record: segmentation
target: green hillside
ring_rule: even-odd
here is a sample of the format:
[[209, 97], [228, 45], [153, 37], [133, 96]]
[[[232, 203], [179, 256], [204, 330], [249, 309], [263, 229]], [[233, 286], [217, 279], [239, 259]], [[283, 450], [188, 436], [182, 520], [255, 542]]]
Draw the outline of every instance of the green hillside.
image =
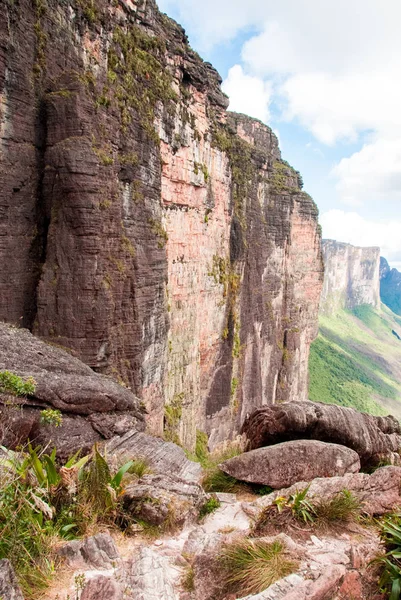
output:
[[331, 316], [320, 315], [319, 335], [311, 347], [309, 370], [310, 383], [309, 388], [309, 396], [311, 400], [350, 406], [362, 411], [378, 415], [382, 415], [391, 413], [401, 419], [401, 340], [394, 335], [393, 331], [401, 337], [401, 319], [383, 304], [379, 312], [367, 304], [350, 311], [342, 310]]

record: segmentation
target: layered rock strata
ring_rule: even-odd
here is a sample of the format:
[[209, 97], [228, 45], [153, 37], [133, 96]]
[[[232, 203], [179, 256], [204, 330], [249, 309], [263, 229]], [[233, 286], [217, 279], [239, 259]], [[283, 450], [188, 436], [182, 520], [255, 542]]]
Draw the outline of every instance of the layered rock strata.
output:
[[190, 48], [182, 28], [159, 12], [153, 0], [90, 1], [86, 0], [4, 0], [0, 9], [0, 319], [30, 328], [38, 336], [74, 350], [87, 365], [128, 385], [147, 407], [149, 430], [193, 447], [197, 428], [209, 432], [211, 445], [234, 433], [248, 412], [261, 404], [306, 398], [309, 344], [316, 335], [322, 268], [316, 205], [303, 190], [300, 175], [281, 159], [276, 136], [263, 123], [225, 111], [229, 101], [221, 91], [219, 74]]
[[[26, 398], [19, 398], [7, 394], [7, 388], [0, 386], [0, 443], [11, 448], [26, 443], [28, 439], [44, 446], [50, 442], [57, 447], [59, 458], [65, 458], [79, 450], [88, 451], [95, 442], [124, 434], [128, 431], [145, 429], [143, 409], [138, 398], [128, 389], [118, 384], [110, 377], [96, 373], [78, 359], [61, 348], [47, 344], [35, 337], [28, 331], [0, 323], [0, 371], [7, 371], [23, 378], [34, 377], [34, 389]], [[60, 423], [47, 422], [43, 418], [42, 411], [62, 410], [64, 414]]]
[[242, 431], [248, 441], [249, 450], [256, 449], [292, 440], [303, 440], [312, 439], [348, 447], [358, 453], [362, 465], [376, 464], [385, 459], [399, 463], [400, 459], [398, 452], [401, 446], [401, 429], [400, 424], [393, 416], [379, 417], [359, 412], [351, 408], [315, 402], [291, 402], [281, 405], [264, 407], [257, 409], [247, 418], [242, 427]]
[[338, 242], [334, 240], [323, 240], [322, 247], [325, 271], [321, 303], [321, 312], [328, 314], [334, 313], [341, 308], [347, 308], [351, 309], [364, 304], [367, 304], [380, 309], [380, 247], [356, 247], [349, 244]]

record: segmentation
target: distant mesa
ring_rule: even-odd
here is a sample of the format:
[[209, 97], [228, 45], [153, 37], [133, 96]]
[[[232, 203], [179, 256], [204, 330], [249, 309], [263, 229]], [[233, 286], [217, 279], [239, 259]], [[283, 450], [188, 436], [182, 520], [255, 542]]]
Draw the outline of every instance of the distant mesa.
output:
[[380, 309], [380, 247], [358, 247], [333, 240], [322, 240], [322, 246], [325, 271], [323, 289], [321, 299], [321, 312], [327, 314], [333, 314], [342, 309], [351, 309], [366, 304]]
[[391, 269], [386, 259], [382, 257], [380, 259], [380, 293], [382, 302], [388, 306], [396, 315], [401, 315], [401, 273], [395, 268]]

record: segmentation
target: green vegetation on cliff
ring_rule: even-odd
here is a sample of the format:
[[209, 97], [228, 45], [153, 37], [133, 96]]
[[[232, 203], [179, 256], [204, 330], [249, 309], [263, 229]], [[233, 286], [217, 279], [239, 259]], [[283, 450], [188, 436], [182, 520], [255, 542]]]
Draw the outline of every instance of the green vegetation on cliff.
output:
[[369, 305], [362, 305], [350, 311], [342, 310], [332, 316], [321, 315], [319, 336], [311, 346], [309, 369], [309, 398], [314, 401], [319, 401], [349, 406], [368, 413], [379, 415], [391, 413], [401, 417], [401, 342], [392, 332], [393, 330], [401, 334], [400, 325], [395, 315], [383, 305], [379, 312]]

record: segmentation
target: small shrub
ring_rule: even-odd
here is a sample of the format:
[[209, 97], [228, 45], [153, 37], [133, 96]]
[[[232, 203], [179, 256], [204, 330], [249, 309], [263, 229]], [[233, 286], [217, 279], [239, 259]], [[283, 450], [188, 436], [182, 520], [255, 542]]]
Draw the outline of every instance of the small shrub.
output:
[[199, 518], [201, 519], [217, 510], [220, 506], [221, 504], [217, 497], [213, 496], [211, 496], [201, 507], [199, 511]]
[[62, 413], [58, 410], [49, 409], [45, 409], [40, 412], [40, 420], [41, 424], [48, 425], [52, 425], [56, 427], [60, 427], [62, 423]]
[[0, 393], [13, 394], [11, 395], [22, 397], [33, 394], [36, 388], [36, 384], [35, 380], [31, 376], [24, 381], [21, 377], [9, 371], [5, 370], [6, 371], [0, 371]]
[[260, 540], [243, 539], [229, 544], [223, 549], [220, 559], [221, 566], [223, 571], [223, 577], [226, 588], [244, 596], [257, 594], [264, 590], [278, 580], [295, 571], [297, 567], [296, 561], [289, 559], [286, 555], [285, 549], [281, 542], [277, 541], [270, 543]]

